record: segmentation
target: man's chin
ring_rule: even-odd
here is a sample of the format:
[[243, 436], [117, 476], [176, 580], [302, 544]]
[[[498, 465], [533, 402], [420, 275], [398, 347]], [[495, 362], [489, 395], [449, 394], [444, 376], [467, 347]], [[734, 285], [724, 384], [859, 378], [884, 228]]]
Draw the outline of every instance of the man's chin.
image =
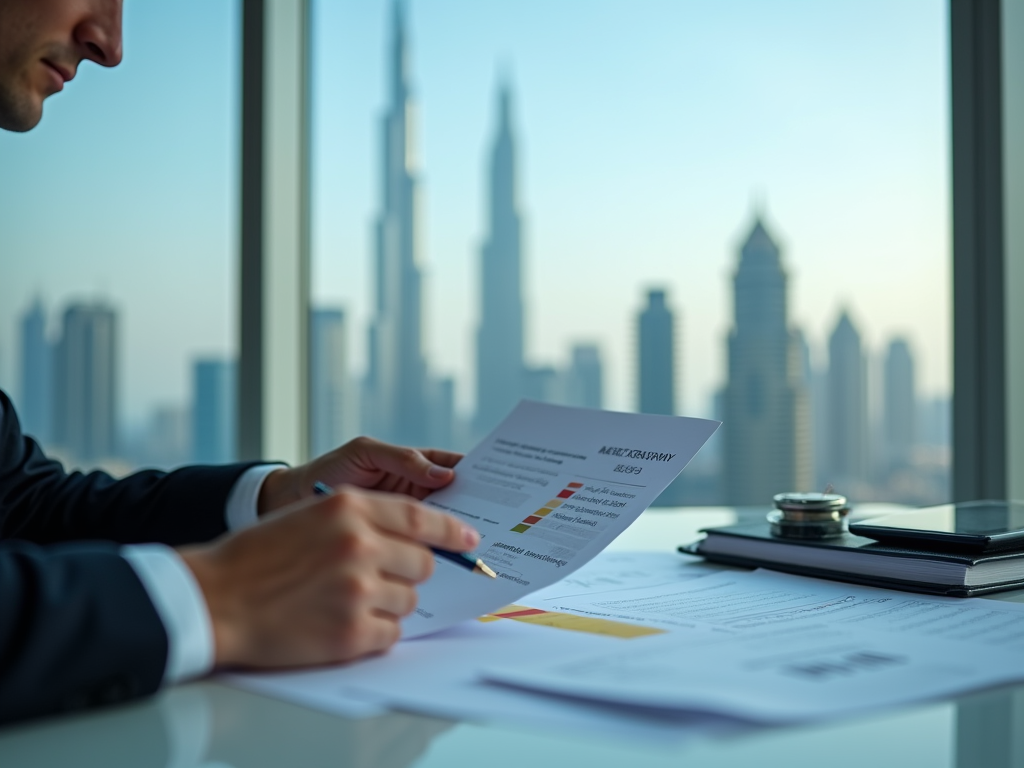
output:
[[41, 98], [7, 98], [7, 94], [0, 91], [0, 129], [16, 132], [26, 132], [37, 126], [41, 120], [43, 103]]

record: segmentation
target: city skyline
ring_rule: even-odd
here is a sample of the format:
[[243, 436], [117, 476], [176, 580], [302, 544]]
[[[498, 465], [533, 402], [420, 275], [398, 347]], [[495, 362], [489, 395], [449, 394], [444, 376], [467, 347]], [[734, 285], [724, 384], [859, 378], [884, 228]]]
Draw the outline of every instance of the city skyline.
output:
[[[712, 395], [725, 379], [720, 340], [727, 331], [728, 305], [722, 275], [757, 197], [764, 200], [763, 218], [787, 248], [797, 285], [793, 309], [817, 360], [822, 359], [832, 317], [849, 296], [869, 293], [877, 303], [863, 330], [876, 346], [892, 333], [910, 335], [924, 354], [923, 389], [948, 392], [948, 347], [933, 342], [946, 332], [948, 282], [934, 236], [946, 237], [945, 202], [932, 206], [942, 181], [894, 206], [876, 193], [880, 180], [920, 173], [945, 172], [944, 153], [930, 167], [922, 158], [941, 131], [906, 148], [902, 134], [881, 140], [878, 131], [912, 102], [945, 97], [919, 77], [921, 46], [932, 21], [915, 14], [913, 43], [899, 7], [887, 7], [896, 26], [882, 36], [864, 29], [884, 60], [890, 44], [902, 39], [900, 57], [887, 60], [885, 77], [860, 70], [877, 90], [877, 101], [866, 104], [841, 40], [834, 40], [823, 11], [790, 19], [786, 7], [766, 9], [744, 3], [736, 38], [714, 53], [697, 32], [724, 22], [687, 4], [652, 3], [646, 15], [635, 17], [615, 4], [598, 3], [586, 23], [650, 34], [658, 56], [636, 51], [610, 70], [593, 46], [572, 32], [572, 66], [567, 68], [563, 43], [578, 18], [557, 4], [550, 4], [545, 35], [526, 44], [526, 26], [540, 23], [532, 7], [503, 8], [496, 3], [408, 5], [417, 93], [418, 154], [425, 225], [424, 272], [431, 292], [425, 305], [426, 350], [437, 369], [456, 376], [462, 413], [474, 411], [477, 308], [472, 301], [488, 203], [480, 173], [492, 149], [494, 84], [506, 73], [515, 84], [519, 207], [524, 222], [523, 300], [532, 318], [523, 331], [531, 367], [565, 366], [572, 338], [596, 334], [605, 344], [608, 406], [629, 409], [637, 396], [625, 372], [633, 355], [630, 321], [640, 297], [617, 289], [665, 283], [692, 319], [681, 342], [695, 362], [682, 373], [682, 409], [706, 416]], [[375, 141], [355, 114], [379, 109], [377, 70], [391, 2], [342, 5], [323, 8], [321, 59], [331, 73], [316, 134], [324, 165], [314, 181], [320, 199], [344, 201], [343, 211], [315, 218], [315, 298], [349, 307], [356, 324], [362, 324], [366, 264], [344, 258], [364, 253], [369, 194], [375, 191]], [[808, 26], [815, 26], [815, 76], [785, 66], [810, 55]], [[821, 133], [788, 133], [801, 119], [812, 91], [820, 112], [806, 117]], [[889, 93], [901, 95], [885, 117], [867, 118]], [[911, 279], [920, 291], [898, 301], [890, 293]], [[836, 8], [844, 23], [860, 28], [859, 14]], [[924, 206], [936, 214], [934, 230], [917, 218]], [[765, 130], [741, 131], [754, 110]], [[728, 55], [735, 70], [705, 69]], [[943, 116], [932, 101], [914, 116]], [[866, 280], [875, 268], [893, 280]], [[358, 368], [363, 357], [357, 340], [352, 359]], [[465, 33], [451, 35], [453, 17]], [[706, 75], [681, 77], [695, 66]], [[670, 47], [657, 47], [666, 36], [676, 39]], [[605, 310], [593, 315], [591, 298]], [[753, 36], [755, 26], [774, 34]], [[867, 167], [875, 180], [865, 188]]]
[[[848, 311], [837, 320], [828, 367], [814, 370], [800, 329], [785, 326], [785, 277], [779, 252], [760, 222], [756, 220], [736, 271], [737, 325], [731, 343], [737, 386], [724, 389], [716, 415], [735, 427], [722, 430], [727, 440], [703, 453], [692, 469], [658, 501], [662, 504], [756, 504], [767, 487], [782, 486], [778, 477], [791, 471], [804, 475], [817, 468], [817, 485], [830, 484], [854, 498], [925, 504], [947, 499], [949, 463], [949, 403], [921, 397], [914, 383], [915, 357], [905, 339], [894, 338], [879, 359], [884, 379], [873, 414], [867, 406], [867, 361]], [[72, 441], [43, 438], [43, 445], [73, 466], [98, 464], [120, 471], [143, 466], [171, 467], [190, 462], [221, 462], [234, 460], [235, 368], [234, 360], [199, 358], [192, 360], [192, 396], [187, 404], [162, 404], [150, 413], [143, 433], [124, 428], [95, 431], [115, 436], [115, 448], [81, 448]], [[49, 397], [50, 411], [38, 423], [73, 423], [106, 411], [108, 422], [119, 423], [114, 394], [118, 385], [112, 363], [117, 357], [117, 314], [105, 303], [68, 305], [60, 313], [62, 332], [57, 339], [38, 332], [47, 326], [47, 312], [37, 298], [27, 305], [22, 316], [22, 359], [52, 359], [50, 370], [78, 370], [77, 374], [63, 377], [63, 394], [74, 395], [74, 402], [62, 405], [59, 397]], [[324, 452], [361, 432], [359, 390], [347, 366], [347, 326], [344, 312], [335, 308], [314, 308], [311, 313], [311, 443], [313, 453]], [[565, 370], [528, 368], [528, 396], [562, 404], [601, 408], [603, 401], [603, 366], [600, 345], [580, 342], [571, 348], [571, 363]], [[434, 380], [429, 427], [435, 445], [466, 448], [471, 424], [453, 412], [454, 382], [450, 378]], [[665, 371], [646, 364], [638, 348], [634, 374], [640, 392], [651, 375], [664, 389]], [[648, 291], [649, 306], [635, 318], [640, 332], [653, 306], [666, 314], [661, 290]], [[731, 441], [748, 447], [770, 445], [771, 462], [757, 457], [758, 449], [737, 461]], [[810, 440], [805, 419], [809, 410], [827, 415]], [[789, 357], [781, 367], [771, 352], [783, 334]], [[727, 414], [737, 399], [748, 412], [739, 423]], [[59, 390], [28, 374], [33, 391]], [[834, 434], [863, 436], [841, 441], [844, 452], [834, 454]], [[864, 460], [852, 469], [841, 465], [851, 450]], [[671, 328], [671, 316], [655, 322], [655, 337]], [[794, 415], [793, 440], [786, 434], [790, 427], [776, 417]], [[77, 366], [62, 361], [73, 348]], [[70, 347], [62, 342], [66, 337], [80, 340]], [[782, 372], [787, 381], [770, 381]], [[106, 382], [97, 389], [88, 380]]]
[[411, 92], [404, 4], [396, 1], [392, 7], [392, 25], [387, 46], [388, 100], [380, 127], [380, 208], [374, 228], [374, 312], [368, 333], [368, 360], [363, 398], [366, 430], [384, 440], [401, 444], [424, 445], [430, 441], [428, 418], [432, 406], [430, 373], [423, 349], [423, 288], [416, 158], [412, 151], [416, 138], [415, 125], [410, 118], [415, 104]]
[[[729, 99], [701, 106], [695, 79], [669, 76], [679, 64], [638, 59], [627, 59], [624, 71], [609, 74], [584, 41], [574, 50], [574, 70], [547, 64], [561, 28], [569, 19], [563, 6], [551, 8], [550, 38], [534, 41], [527, 56], [516, 41], [535, 9], [519, 8], [510, 16], [497, 3], [462, 7], [461, 24], [478, 25], [505, 15], [509, 24], [477, 27], [479, 35], [449, 39], [451, 51], [439, 48], [439, 9], [408, 4], [408, 25], [416, 31], [410, 47], [395, 4], [319, 4], [314, 37], [341, 30], [342, 40], [315, 47], [313, 292], [316, 306], [339, 306], [345, 313], [345, 367], [355, 379], [371, 373], [365, 392], [391, 399], [396, 407], [364, 410], [399, 414], [392, 391], [405, 386], [410, 432], [401, 435], [370, 421], [368, 430], [402, 442], [451, 430], [454, 412], [464, 421], [473, 417], [486, 282], [477, 270], [487, 247], [507, 238], [490, 210], [504, 193], [516, 234], [510, 295], [522, 320], [523, 393], [563, 401], [599, 391], [602, 405], [620, 409], [636, 408], [639, 382], [633, 376], [635, 325], [646, 286], [663, 286], [686, 319], [675, 340], [680, 353], [676, 412], [713, 416], [713, 394], [728, 382], [723, 359], [729, 325], [724, 274], [733, 260], [735, 232], [744, 233], [753, 211], [784, 248], [793, 285], [790, 323], [804, 379], [827, 363], [825, 340], [844, 293], [871, 296], [858, 328], [867, 347], [878, 350], [894, 336], [907, 337], [918, 352], [916, 374], [923, 398], [948, 389], [948, 329], [934, 319], [948, 313], [948, 274], [941, 264], [923, 267], [922, 257], [948, 252], [943, 226], [922, 226], [924, 206], [934, 214], [945, 195], [943, 183], [927, 187], [933, 197], [898, 194], [919, 208], [869, 205], [862, 178], [833, 150], [844, 141], [872, 138], [857, 121], [869, 121], [874, 108], [815, 95], [820, 111], [832, 107], [852, 122], [837, 122], [823, 144], [800, 144], [801, 150], [826, 151], [828, 164], [809, 163], [792, 153], [800, 132], [773, 134], [769, 129], [735, 134], [726, 129], [731, 115], [743, 99], [758, 110], [768, 127], [777, 99], [765, 100], [768, 93], [799, 94], [800, 76], [770, 78], [791, 31], [775, 28], [778, 39], [753, 39], [743, 24], [736, 39], [751, 46], [737, 62], [758, 62], [757, 76], [744, 87], [732, 81]], [[83, 281], [81, 265], [49, 266], [46, 292], [39, 292], [50, 305], [64, 304], [82, 285], [100, 286], [83, 292], [114, 297], [123, 310], [126, 424], [150, 423], [157, 411], [170, 432], [174, 403], [185, 403], [190, 359], [232, 356], [231, 233], [226, 248], [205, 268], [218, 274], [203, 290], [219, 284], [229, 301], [197, 298], [182, 322], [153, 327], [151, 318], [169, 310], [146, 289], [123, 291], [132, 269], [115, 269], [112, 290], [104, 285], [103, 262]], [[942, 131], [922, 131], [919, 115], [910, 153], [894, 163], [887, 153], [902, 145], [899, 133], [872, 155], [866, 144], [855, 154], [885, 171], [888, 190], [949, 172], [934, 148], [946, 141]], [[165, 243], [136, 244], [134, 270], [174, 297], [173, 271], [187, 272], [192, 251], [210, 253], [209, 241], [168, 260]], [[878, 104], [897, 103], [907, 121], [907, 89], [924, 70], [902, 45], [890, 92], [879, 86]], [[688, 17], [696, 27], [676, 27], [684, 35], [713, 22], [714, 13], [654, 2], [658, 27], [644, 27], [655, 38]], [[62, 228], [48, 228], [36, 242], [24, 238], [25, 222], [7, 219], [9, 239], [32, 257]], [[515, 82], [515, 131], [506, 130], [510, 173], [494, 173]], [[642, 23], [613, 3], [601, 3], [589, 23]], [[13, 164], [28, 162], [39, 144], [35, 137], [0, 137], [0, 154], [22, 142]], [[724, 143], [693, 154], [702, 115]], [[899, 30], [875, 40], [884, 47], [907, 41], [909, 15], [894, 14]], [[467, 44], [476, 58], [457, 71], [437, 67]], [[916, 289], [902, 304], [885, 299], [912, 274]], [[0, 316], [0, 359], [12, 359], [14, 343]], [[686, 57], [718, 57], [700, 40], [681, 49]], [[697, 100], [679, 100], [650, 85], [671, 82]], [[857, 286], [881, 263], [890, 280], [871, 279], [872, 293]], [[3, 294], [31, 274], [19, 259]], [[835, 60], [822, 60], [854, 93], [863, 85], [835, 68]], [[0, 365], [0, 384], [18, 389], [13, 365]], [[329, 67], [332, 56], [363, 57], [361, 66]], [[600, 387], [581, 387], [582, 370], [598, 371]], [[507, 40], [509, 54], [492, 67], [498, 38]], [[795, 37], [799, 57], [821, 43]], [[925, 88], [932, 117], [943, 94]], [[765, 165], [765, 157], [786, 158], [786, 172]], [[804, 33], [828, 14], [801, 19]], [[644, 60], [647, 81], [627, 69]], [[169, 363], [138, 353], [160, 348]], [[74, 87], [103, 88], [85, 76]], [[430, 412], [430, 424], [415, 424], [414, 415]], [[133, 11], [125, 23], [157, 12]], [[336, 121], [337, 107], [344, 102], [345, 123]], [[822, 171], [843, 178], [842, 191]], [[235, 63], [217, 79], [229, 83]], [[786, 15], [786, 8], [774, 10], [773, 23]]]
[[[721, 344], [728, 312], [723, 274], [755, 196], [766, 198], [766, 221], [783, 241], [795, 276], [794, 312], [819, 362], [837, 310], [849, 296], [871, 296], [860, 332], [875, 349], [893, 335], [906, 336], [920, 353], [919, 385], [929, 395], [950, 393], [949, 310], [947, 60], [944, 7], [940, 2], [833, 3], [808, 9], [791, 4], [650, 2], [642, 14], [627, 4], [593, 3], [582, 34], [571, 4], [443, 3], [409, 5], [419, 109], [417, 116], [425, 221], [423, 251], [434, 298], [425, 308], [426, 345], [441, 374], [457, 379], [462, 413], [471, 407], [476, 308], [458, 300], [470, 294], [482, 233], [481, 158], [489, 151], [496, 73], [506, 69], [516, 84], [518, 129], [526, 138], [520, 169], [531, 267], [524, 275], [523, 292], [537, 319], [524, 333], [535, 349], [534, 365], [563, 364], [572, 338], [579, 337], [589, 295], [606, 305], [593, 331], [606, 338], [607, 404], [630, 408], [636, 396], [625, 373], [631, 358], [630, 319], [641, 297], [635, 293], [614, 298], [590, 275], [592, 263], [627, 287], [665, 283], [689, 317], [683, 341], [690, 362], [679, 381], [686, 412], [703, 413], [725, 377]], [[4, 282], [0, 286], [0, 384], [16, 390], [17, 313], [37, 291], [50, 306], [97, 296], [114, 297], [124, 319], [124, 400], [128, 422], [139, 423], [157, 403], [184, 400], [190, 384], [186, 361], [191, 354], [234, 354], [236, 333], [238, 14], [232, 3], [131, 4], [125, 10], [126, 62], [111, 72], [86, 64], [65, 92], [47, 102], [47, 119], [30, 134], [0, 134], [0, 160], [11, 183], [0, 190], [0, 231], [4, 232]], [[317, 304], [345, 306], [352, 329], [365, 328], [372, 302], [371, 264], [364, 263], [377, 206], [378, 122], [385, 92], [380, 41], [386, 38], [390, 3], [315, 2], [313, 292]], [[600, 40], [619, 40], [632, 52], [637, 38], [649, 43], [610, 68]], [[190, 36], [196, 53], [184, 62], [165, 56], [167, 36]], [[555, 323], [553, 291], [571, 278], [575, 290], [563, 298], [566, 323]], [[350, 353], [354, 370], [366, 367], [366, 334], [356, 330]], [[82, 179], [91, 179], [91, 195], [77, 194]], [[888, 19], [884, 30], [871, 23], [881, 12]], [[751, 113], [762, 128], [747, 130]], [[201, 132], [190, 116], [204, 114]]]

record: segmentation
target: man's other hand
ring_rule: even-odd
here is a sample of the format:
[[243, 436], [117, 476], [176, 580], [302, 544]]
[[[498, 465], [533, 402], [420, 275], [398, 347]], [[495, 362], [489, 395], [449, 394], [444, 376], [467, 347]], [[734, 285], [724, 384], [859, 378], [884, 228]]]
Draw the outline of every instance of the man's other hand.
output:
[[400, 619], [413, 611], [417, 601], [415, 586], [430, 577], [434, 564], [429, 545], [460, 552], [473, 550], [479, 542], [479, 533], [451, 517], [403, 496], [343, 487], [334, 496], [309, 498], [265, 517], [259, 524], [209, 544], [182, 548], [179, 553], [196, 577], [206, 599], [214, 630], [216, 666], [283, 667], [342, 662], [388, 649], [400, 636]]
[[367, 437], [360, 437], [304, 465], [271, 473], [265, 480], [260, 493], [258, 510], [261, 515], [281, 508], [313, 495], [313, 483], [322, 482], [332, 487], [347, 485], [365, 489], [401, 494], [421, 501], [431, 492], [449, 484], [454, 477], [454, 467], [462, 457], [462, 454], [436, 449], [418, 449], [396, 446]]

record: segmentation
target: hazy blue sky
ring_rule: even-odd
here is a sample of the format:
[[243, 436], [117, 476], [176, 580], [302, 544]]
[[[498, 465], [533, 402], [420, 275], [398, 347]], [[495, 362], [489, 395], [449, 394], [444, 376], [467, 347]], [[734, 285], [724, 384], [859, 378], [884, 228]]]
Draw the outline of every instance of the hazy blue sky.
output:
[[42, 124], [29, 134], [0, 133], [0, 380], [14, 389], [17, 318], [37, 292], [52, 310], [71, 299], [105, 297], [120, 311], [122, 390], [129, 417], [137, 417], [155, 403], [185, 401], [191, 384], [188, 362], [194, 354], [234, 349], [235, 292], [232, 284], [236, 261], [238, 59], [240, 54], [236, 3], [201, 0], [128, 0], [125, 4], [125, 56], [123, 65], [109, 71], [87, 62], [63, 92], [46, 101]]
[[[648, 285], [665, 284], [682, 319], [683, 397], [687, 411], [703, 410], [711, 391], [722, 379], [737, 244], [750, 228], [754, 198], [764, 198], [769, 227], [781, 243], [790, 276], [792, 318], [819, 348], [836, 321], [840, 305], [849, 303], [868, 343], [877, 349], [896, 331], [911, 335], [928, 390], [949, 389], [947, 41], [944, 2], [761, 2], [516, 2], [435, 0], [411, 5], [411, 70], [417, 105], [431, 353], [439, 368], [470, 376], [484, 205], [484, 164], [494, 128], [494, 93], [499, 71], [509, 70], [515, 87], [529, 299], [529, 347], [538, 361], [562, 361], [571, 338], [599, 339], [606, 353], [612, 406], [633, 403], [633, 319]], [[364, 343], [373, 219], [378, 204], [379, 118], [383, 106], [388, 4], [363, 1], [320, 3], [317, 32], [316, 296], [340, 300], [356, 312], [357, 349]]]
[[[526, 247], [529, 349], [536, 362], [562, 362], [573, 339], [599, 340], [605, 353], [610, 407], [632, 405], [635, 318], [647, 286], [665, 285], [680, 316], [684, 409], [699, 414], [722, 377], [737, 245], [751, 225], [754, 200], [761, 198], [790, 275], [791, 317], [820, 349], [845, 302], [874, 351], [896, 332], [910, 335], [928, 392], [949, 389], [948, 45], [942, 0], [759, 1], [414, 0], [411, 6], [411, 71], [417, 107], [423, 259], [427, 274], [427, 341], [434, 367], [469, 383], [477, 309], [478, 250], [483, 234], [484, 163], [493, 132], [497, 73], [507, 70], [514, 86]], [[0, 135], [0, 382], [10, 384], [15, 318], [37, 288], [51, 305], [74, 295], [108, 295], [122, 309], [127, 403], [136, 416], [154, 402], [185, 400], [190, 355], [234, 347], [237, 180], [237, 7], [229, 2], [127, 0], [125, 64], [112, 73], [91, 66], [47, 105], [44, 126], [28, 136]], [[315, 3], [314, 297], [351, 310], [356, 367], [362, 366], [370, 291], [371, 228], [378, 204], [379, 122], [383, 108], [388, 2], [365, 0], [321, 0]]]

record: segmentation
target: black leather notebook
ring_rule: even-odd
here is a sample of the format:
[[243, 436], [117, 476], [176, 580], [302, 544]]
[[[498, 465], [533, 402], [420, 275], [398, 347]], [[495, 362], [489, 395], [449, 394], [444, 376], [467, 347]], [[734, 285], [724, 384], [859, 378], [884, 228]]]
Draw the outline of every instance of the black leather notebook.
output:
[[767, 522], [708, 529], [704, 539], [679, 547], [680, 552], [701, 556], [710, 561], [746, 567], [762, 567], [801, 575], [925, 593], [964, 597], [1024, 587], [1024, 551], [1005, 552], [989, 555], [974, 555], [951, 551], [929, 551], [891, 546], [851, 534], [828, 540], [805, 540], [783, 539], [772, 536]]

